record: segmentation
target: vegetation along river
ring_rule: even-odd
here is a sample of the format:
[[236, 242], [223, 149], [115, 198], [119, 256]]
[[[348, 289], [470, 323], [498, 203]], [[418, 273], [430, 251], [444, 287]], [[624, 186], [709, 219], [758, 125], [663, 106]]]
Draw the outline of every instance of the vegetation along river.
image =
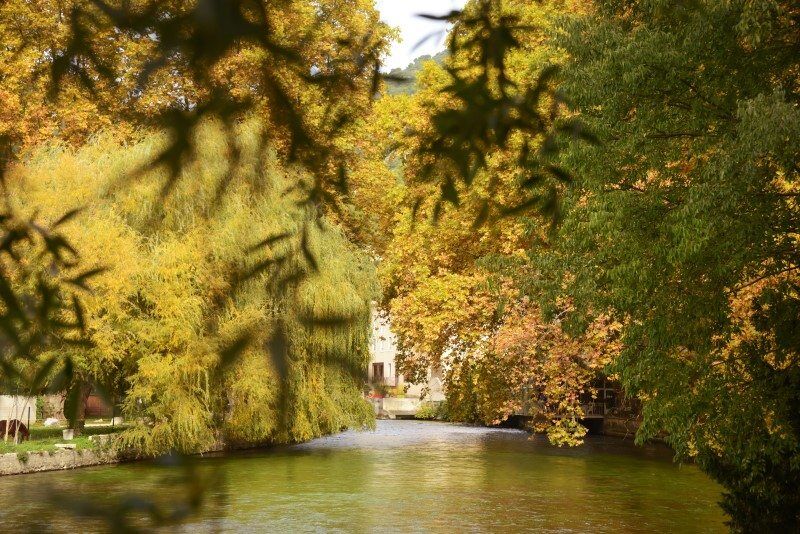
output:
[[[200, 475], [212, 481], [201, 514], [182, 526], [185, 532], [302, 532], [307, 531], [404, 532], [443, 531], [632, 532], [724, 532], [724, 519], [716, 504], [721, 489], [692, 465], [673, 465], [670, 450], [659, 446], [638, 447], [616, 438], [590, 437], [582, 448], [560, 449], [520, 431], [412, 421], [379, 421], [375, 432], [349, 432], [290, 447], [201, 459], [196, 466]], [[67, 496], [74, 508], [81, 507], [86, 514], [122, 503], [131, 508], [149, 506], [150, 499], [167, 506], [188, 493], [177, 475], [183, 471], [140, 463], [0, 478], [0, 493], [5, 497], [0, 517], [4, 531], [32, 529], [76, 532], [102, 529], [100, 519], [77, 518], [51, 495]], [[115, 521], [123, 515], [114, 510]]]

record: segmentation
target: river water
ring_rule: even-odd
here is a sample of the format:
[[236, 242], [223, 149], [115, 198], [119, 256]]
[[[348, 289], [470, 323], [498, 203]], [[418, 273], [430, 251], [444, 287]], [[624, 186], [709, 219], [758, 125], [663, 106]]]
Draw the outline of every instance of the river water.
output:
[[[379, 421], [375, 431], [349, 432], [290, 447], [201, 459], [196, 467], [199, 476], [212, 481], [199, 515], [164, 530], [190, 532], [520, 532], [724, 532], [724, 518], [716, 505], [721, 489], [694, 466], [672, 464], [670, 451], [660, 446], [639, 447], [616, 438], [590, 437], [581, 448], [560, 449], [520, 431], [413, 421]], [[105, 520], [123, 521], [123, 513], [112, 506], [147, 507], [150, 501], [168, 507], [185, 500], [190, 488], [179, 478], [183, 470], [142, 464], [123, 465], [0, 478], [0, 531], [41, 530], [84, 532], [103, 529]], [[110, 514], [107, 518], [86, 517], [99, 511]], [[64, 498], [72, 505], [62, 509]]]

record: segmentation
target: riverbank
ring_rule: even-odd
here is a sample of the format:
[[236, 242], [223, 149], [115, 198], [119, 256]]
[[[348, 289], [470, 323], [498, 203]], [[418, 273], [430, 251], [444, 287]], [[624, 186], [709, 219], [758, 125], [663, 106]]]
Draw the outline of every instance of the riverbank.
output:
[[[120, 451], [113, 445], [114, 434], [83, 436], [70, 441], [62, 440], [48, 440], [27, 441], [17, 444], [18, 450], [4, 453], [0, 450], [0, 477], [54, 471], [66, 471], [80, 468], [127, 463], [145, 463], [155, 459], [151, 457], [140, 457]], [[204, 451], [192, 454], [189, 456], [216, 456], [226, 453], [249, 451], [264, 451], [280, 446], [275, 443], [268, 442], [244, 444], [217, 442], [215, 445]], [[50, 441], [58, 441], [59, 443], [50, 443]], [[35, 448], [38, 444], [42, 449]]]
[[46, 426], [38, 424], [30, 426], [28, 439], [15, 443], [12, 436], [6, 440], [0, 439], [0, 476], [70, 469], [115, 463], [122, 461], [113, 450], [112, 443], [115, 435], [128, 427], [123, 424], [115, 424], [102, 420], [87, 421], [82, 434], [71, 439], [64, 439], [65, 425]]
[[0, 455], [0, 476], [27, 474], [39, 472], [63, 470], [119, 463], [121, 459], [110, 450], [76, 449], [63, 449], [43, 451], [8, 453]]

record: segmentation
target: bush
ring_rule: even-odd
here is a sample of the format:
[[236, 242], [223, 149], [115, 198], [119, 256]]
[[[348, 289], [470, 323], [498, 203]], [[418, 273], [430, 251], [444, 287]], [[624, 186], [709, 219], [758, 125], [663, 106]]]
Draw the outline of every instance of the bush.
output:
[[36, 396], [36, 416], [37, 420], [43, 421], [45, 418], [44, 412], [45, 410], [45, 405], [44, 398], [40, 396]]
[[446, 403], [445, 401], [435, 402], [427, 401], [420, 404], [420, 407], [415, 415], [415, 419], [424, 420], [450, 421], [450, 418]]

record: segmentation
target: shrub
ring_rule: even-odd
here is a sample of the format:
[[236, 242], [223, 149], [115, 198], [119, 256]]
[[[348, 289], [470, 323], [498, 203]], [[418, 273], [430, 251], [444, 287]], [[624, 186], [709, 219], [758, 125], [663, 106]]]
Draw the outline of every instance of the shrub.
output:
[[420, 404], [420, 406], [415, 416], [416, 419], [423, 420], [450, 421], [450, 416], [447, 407], [446, 402], [442, 401], [438, 402], [427, 401]]

